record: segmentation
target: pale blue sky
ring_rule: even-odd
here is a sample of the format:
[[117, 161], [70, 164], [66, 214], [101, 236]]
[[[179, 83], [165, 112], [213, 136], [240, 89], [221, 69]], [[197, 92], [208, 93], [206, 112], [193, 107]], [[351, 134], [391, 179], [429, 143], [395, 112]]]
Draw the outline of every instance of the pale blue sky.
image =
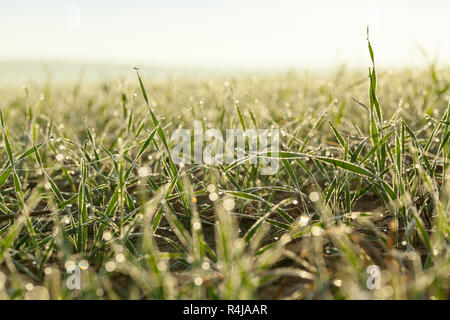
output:
[[[365, 27], [369, 24], [371, 28], [371, 36], [378, 64], [384, 66], [423, 65], [425, 61], [416, 44], [424, 46], [431, 57], [437, 56], [442, 64], [450, 63], [450, 43], [448, 35], [450, 28], [450, 1], [444, 0], [425, 1], [409, 0], [386, 1], [330, 0], [306, 1], [268, 0], [162, 0], [158, 1], [122, 0], [38, 0], [0, 0], [0, 60], [7, 60], [109, 62], [132, 64], [215, 66], [286, 67], [332, 67], [344, 62], [352, 66], [366, 66], [368, 62], [367, 46], [365, 40]], [[80, 29], [70, 30], [67, 25], [69, 17], [67, 8], [73, 5], [80, 7]]]

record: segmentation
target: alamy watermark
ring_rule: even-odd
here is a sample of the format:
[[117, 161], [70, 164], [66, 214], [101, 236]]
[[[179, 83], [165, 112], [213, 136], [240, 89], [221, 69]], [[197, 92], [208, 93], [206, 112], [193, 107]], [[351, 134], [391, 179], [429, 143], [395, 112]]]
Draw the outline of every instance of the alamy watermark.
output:
[[67, 28], [72, 31], [77, 30], [79, 30], [81, 26], [81, 10], [79, 6], [77, 5], [72, 5], [67, 7], [66, 11], [67, 15], [66, 24]]
[[190, 130], [181, 128], [177, 129], [173, 132], [170, 140], [174, 145], [171, 150], [171, 157], [175, 164], [179, 165], [195, 163], [194, 164], [220, 165], [225, 164], [229, 165], [234, 164], [239, 165], [245, 163], [261, 165], [261, 175], [273, 175], [279, 170], [279, 160], [278, 156], [280, 135], [278, 129], [249, 129], [245, 130], [239, 129], [226, 129], [225, 137], [220, 129], [204, 129], [202, 121], [194, 121], [194, 129]]
[[86, 260], [82, 260], [77, 264], [76, 265], [74, 261], [71, 260], [67, 261], [65, 266], [66, 268], [67, 273], [71, 275], [67, 278], [66, 284], [67, 288], [71, 290], [80, 290], [81, 288], [81, 273], [89, 268], [89, 264]]
[[366, 283], [368, 289], [372, 290], [376, 289], [380, 289], [381, 275], [379, 266], [375, 265], [371, 265], [367, 267], [366, 271], [369, 275], [369, 276]]
[[80, 290], [81, 288], [81, 268], [76, 265], [72, 265], [67, 268], [67, 272], [71, 274], [73, 274], [67, 278], [66, 284], [68, 289], [73, 290], [75, 289]]

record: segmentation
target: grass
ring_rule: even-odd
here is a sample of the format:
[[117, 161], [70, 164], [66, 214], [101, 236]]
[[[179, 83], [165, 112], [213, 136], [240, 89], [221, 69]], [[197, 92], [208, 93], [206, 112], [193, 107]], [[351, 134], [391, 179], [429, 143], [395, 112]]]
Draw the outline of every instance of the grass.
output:
[[[142, 78], [107, 80], [97, 85], [78, 82], [70, 86], [45, 83], [31, 85], [20, 89], [1, 88], [0, 211], [0, 299], [46, 298], [62, 299], [449, 299], [450, 262], [448, 252], [450, 193], [448, 178], [450, 123], [450, 78], [432, 65], [425, 71], [410, 70], [376, 73], [373, 50], [368, 43], [372, 63], [368, 76], [342, 70], [326, 76], [299, 75], [293, 72], [282, 75], [201, 80], [187, 78], [154, 82]], [[202, 121], [209, 128], [279, 128], [281, 132], [280, 170], [274, 175], [260, 175], [261, 164], [219, 165], [191, 164], [176, 166], [170, 155], [170, 134], [179, 127], [192, 128], [194, 120]], [[378, 265], [381, 271], [380, 288], [374, 291], [367, 287], [369, 265]], [[74, 264], [81, 267], [81, 290], [69, 290], [66, 283]]]

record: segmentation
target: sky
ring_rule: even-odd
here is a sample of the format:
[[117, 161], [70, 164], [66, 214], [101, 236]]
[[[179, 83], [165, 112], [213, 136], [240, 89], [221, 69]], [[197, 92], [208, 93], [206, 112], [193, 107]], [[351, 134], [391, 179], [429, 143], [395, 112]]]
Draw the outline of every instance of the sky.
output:
[[[158, 0], [107, 0], [90, 1], [86, 0], [0, 0], [0, 61], [71, 62], [114, 63], [130, 65], [147, 64], [154, 65], [214, 67], [280, 67], [327, 68], [345, 63], [351, 67], [369, 66], [366, 38], [366, 25], [370, 26], [370, 38], [375, 51], [377, 65], [383, 67], [421, 66], [433, 59], [446, 66], [450, 61], [450, 43], [448, 36], [450, 29], [450, 0], [430, 0], [426, 1], [408, 0], [385, 1], [343, 0], [290, 1], [286, 0]], [[420, 47], [426, 48], [428, 59], [423, 56]]]

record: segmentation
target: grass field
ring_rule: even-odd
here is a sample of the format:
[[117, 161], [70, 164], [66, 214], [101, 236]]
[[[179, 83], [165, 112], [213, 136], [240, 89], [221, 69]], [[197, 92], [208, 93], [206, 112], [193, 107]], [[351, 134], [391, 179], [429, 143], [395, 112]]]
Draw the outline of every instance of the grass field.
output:
[[[448, 299], [450, 267], [448, 250], [450, 195], [448, 176], [450, 124], [450, 72], [430, 66], [428, 70], [375, 71], [373, 63], [368, 74], [342, 70], [328, 75], [318, 76], [292, 72], [280, 75], [169, 79], [162, 82], [136, 76], [126, 80], [119, 78], [88, 85], [82, 82], [62, 85], [43, 82], [22, 87], [1, 87], [0, 212], [0, 299], [7, 299], [356, 299]], [[280, 152], [272, 155], [279, 160], [280, 168], [275, 175], [260, 175], [261, 163], [233, 165], [174, 164], [169, 151], [171, 134], [177, 127], [192, 128], [193, 121], [203, 121], [206, 128], [279, 128], [281, 133]], [[380, 288], [369, 288], [367, 267], [379, 266]], [[66, 284], [80, 270], [80, 290]]]

